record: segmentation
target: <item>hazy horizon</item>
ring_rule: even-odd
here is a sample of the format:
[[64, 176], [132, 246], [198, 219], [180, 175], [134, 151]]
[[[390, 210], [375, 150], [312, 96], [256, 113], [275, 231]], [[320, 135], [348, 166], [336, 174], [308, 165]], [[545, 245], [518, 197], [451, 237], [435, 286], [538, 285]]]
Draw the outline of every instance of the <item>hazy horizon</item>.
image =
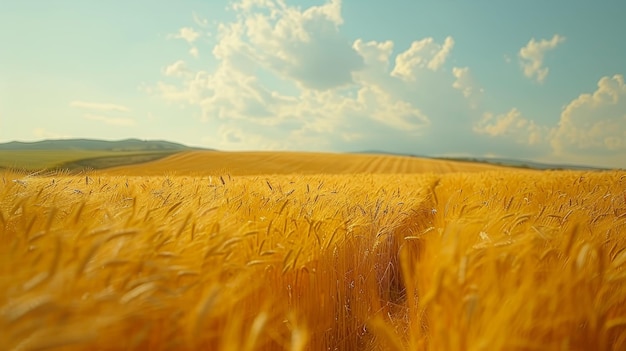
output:
[[623, 40], [621, 15], [626, 11], [626, 4], [616, 1], [572, 1], [566, 4], [535, 2], [496, 4], [443, 1], [417, 2], [293, 1], [254, 0], [206, 2], [195, 0], [167, 3], [145, 1], [93, 3], [65, 0], [52, 3], [12, 2], [0, 5], [0, 38], [4, 44], [0, 65], [0, 142], [76, 138], [119, 140], [130, 138], [171, 141], [191, 146], [227, 150], [278, 150], [352, 152], [369, 150], [429, 156], [495, 157], [548, 163], [626, 168], [626, 45]]

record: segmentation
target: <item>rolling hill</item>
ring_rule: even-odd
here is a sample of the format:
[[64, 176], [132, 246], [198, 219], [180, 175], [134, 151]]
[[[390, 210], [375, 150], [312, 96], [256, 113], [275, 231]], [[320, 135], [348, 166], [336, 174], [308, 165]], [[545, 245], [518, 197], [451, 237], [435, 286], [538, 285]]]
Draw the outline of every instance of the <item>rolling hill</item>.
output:
[[412, 157], [375, 154], [349, 154], [327, 153], [291, 152], [225, 152], [203, 151], [189, 151], [179, 153], [151, 162], [107, 169], [101, 171], [107, 174], [118, 175], [159, 175], [170, 174], [185, 175], [208, 174], [254, 175], [265, 174], [290, 174], [294, 173], [305, 174], [392, 173], [436, 173], [469, 172], [510, 169], [506, 167], [480, 163], [461, 162]]
[[128, 139], [116, 141], [112, 141], [85, 139], [63, 139], [61, 140], [46, 140], [34, 142], [26, 142], [14, 141], [6, 143], [0, 143], [0, 150], [83, 150], [96, 151], [132, 151], [181, 150], [187, 150], [191, 148], [182, 144], [159, 140], [150, 140]]
[[67, 140], [47, 140], [36, 142], [12, 142], [0, 144], [0, 168], [20, 169], [27, 171], [33, 171], [45, 169], [53, 170], [58, 169], [71, 170], [97, 169], [152, 161], [180, 151], [193, 149], [184, 145], [165, 141], [146, 141], [135, 139], [129, 139], [117, 141], [110, 141], [83, 139], [69, 139]]
[[199, 173], [268, 174], [300, 173], [304, 174], [327, 173], [419, 173], [425, 172], [444, 173], [459, 171], [479, 171], [509, 168], [545, 170], [558, 169], [599, 170], [591, 167], [543, 164], [526, 161], [503, 159], [465, 158], [434, 158], [426, 156], [404, 155], [375, 151], [351, 153], [291, 152], [219, 152], [214, 150], [189, 147], [185, 145], [162, 140], [149, 140], [129, 139], [114, 141], [83, 139], [67, 139], [63, 140], [47, 140], [35, 142], [16, 142], [0, 143], [0, 169], [7, 168], [34, 171], [41, 169], [79, 171], [87, 169], [106, 169], [110, 173], [154, 174], [175, 173], [182, 174]]

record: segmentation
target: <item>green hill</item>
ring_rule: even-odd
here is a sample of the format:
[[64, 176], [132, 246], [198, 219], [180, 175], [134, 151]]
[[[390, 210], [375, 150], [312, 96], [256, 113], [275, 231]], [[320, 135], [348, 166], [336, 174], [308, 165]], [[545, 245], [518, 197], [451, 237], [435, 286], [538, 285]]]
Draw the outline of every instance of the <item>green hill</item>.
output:
[[128, 139], [116, 141], [112, 141], [85, 139], [69, 139], [65, 140], [48, 140], [33, 142], [24, 142], [14, 141], [6, 143], [0, 143], [0, 150], [85, 150], [116, 151], [127, 151], [182, 150], [186, 150], [191, 148], [181, 144], [165, 141], [142, 140], [136, 139]]
[[19, 170], [32, 171], [45, 169], [52, 170], [67, 170], [74, 171], [88, 169], [98, 169], [151, 161], [167, 156], [180, 151], [194, 149], [184, 145], [167, 141], [130, 139], [115, 141], [111, 141], [84, 139], [69, 139], [65, 140], [47, 140], [35, 142], [20, 142], [16, 141], [0, 144], [0, 168], [7, 168]]

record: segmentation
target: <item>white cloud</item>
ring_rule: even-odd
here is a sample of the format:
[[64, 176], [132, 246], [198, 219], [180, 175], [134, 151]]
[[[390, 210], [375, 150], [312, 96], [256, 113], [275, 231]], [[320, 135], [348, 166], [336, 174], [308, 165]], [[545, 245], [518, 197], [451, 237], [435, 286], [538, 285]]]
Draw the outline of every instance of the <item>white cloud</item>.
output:
[[406, 80], [413, 81], [417, 78], [415, 74], [417, 68], [427, 68], [433, 71], [437, 71], [442, 67], [454, 45], [454, 41], [452, 37], [447, 37], [442, 45], [435, 42], [432, 36], [419, 41], [415, 41], [411, 44], [410, 48], [396, 57], [395, 67], [390, 75]]
[[452, 87], [460, 91], [467, 101], [471, 109], [477, 109], [481, 103], [482, 97], [484, 92], [483, 88], [478, 87], [469, 68], [470, 67], [453, 67], [452, 74], [455, 78], [454, 82], [452, 83]]
[[537, 41], [533, 38], [528, 42], [526, 46], [522, 47], [518, 53], [525, 76], [538, 82], [543, 83], [548, 74], [549, 70], [543, 63], [546, 52], [555, 48], [561, 43], [565, 41], [565, 37], [556, 34], [549, 40], [544, 39]]
[[541, 157], [544, 162], [584, 164], [600, 166], [626, 167], [623, 156], [626, 152], [626, 85], [622, 75], [604, 76], [597, 83], [597, 88], [593, 93], [582, 94], [564, 107], [557, 125], [553, 126], [538, 123], [523, 116], [519, 109], [514, 108], [504, 114], [497, 115], [487, 112], [473, 127], [474, 132], [495, 139], [510, 140], [523, 145], [532, 146], [542, 150]]
[[418, 109], [414, 107], [408, 102], [395, 98], [381, 89], [375, 86], [365, 86], [358, 91], [358, 107], [363, 112], [379, 122], [406, 132], [416, 131], [430, 124], [429, 118]]
[[183, 89], [161, 82], [157, 88], [163, 98], [173, 102], [183, 102], [200, 106], [204, 120], [244, 120], [258, 125], [273, 126], [284, 124], [300, 125], [301, 133], [306, 130], [317, 133], [328, 133], [343, 125], [347, 130], [345, 116], [359, 116], [372, 119], [405, 132], [415, 131], [428, 125], [429, 121], [425, 114], [407, 102], [384, 91], [374, 84], [363, 83], [353, 96], [345, 96], [336, 91], [318, 91], [314, 89], [301, 89], [298, 95], [286, 95], [269, 89], [260, 82], [259, 78], [245, 73], [232, 66], [229, 61], [224, 61], [214, 73], [203, 71], [197, 72], [193, 78], [186, 81]]
[[[369, 41], [359, 38], [349, 43], [339, 31], [342, 22], [340, 1], [330, 1], [318, 6], [302, 8], [271, 0], [247, 0], [234, 3], [235, 21], [216, 24], [215, 44], [209, 48], [199, 48], [213, 52], [214, 62], [196, 71], [177, 62], [162, 73], [169, 74], [168, 80], [144, 89], [174, 104], [182, 104], [197, 108], [200, 119], [208, 125], [206, 142], [213, 141], [212, 147], [229, 149], [269, 148], [309, 150], [363, 150], [375, 148], [407, 152], [423, 153], [441, 138], [469, 124], [476, 112], [467, 112], [467, 98], [452, 85], [457, 77], [443, 68], [455, 41], [450, 37], [438, 44], [431, 38], [416, 40], [424, 46], [418, 51], [415, 45], [395, 55], [393, 41]], [[465, 69], [462, 81], [475, 96], [479, 91]], [[467, 141], [454, 137], [454, 141], [445, 144], [449, 148]], [[418, 79], [398, 79], [398, 72], [403, 72]], [[409, 63], [417, 55], [425, 59], [420, 65]], [[190, 74], [178, 74], [184, 67]]]
[[166, 67], [163, 72], [166, 76], [173, 77], [185, 77], [191, 75], [191, 72], [187, 67], [184, 61], [182, 60], [177, 60], [177, 61]]
[[199, 57], [199, 52], [198, 48], [194, 46], [190, 48], [189, 53], [192, 57], [197, 58]]
[[108, 111], [112, 111], [127, 112], [131, 110], [128, 107], [121, 105], [106, 103], [98, 103], [79, 101], [73, 101], [68, 104], [72, 107], [91, 110]]
[[[192, 57], [197, 58], [199, 57], [199, 52], [198, 47], [194, 44], [197, 40], [202, 34], [190, 27], [184, 27], [179, 29], [177, 33], [168, 35], [167, 38], [174, 39], [181, 39], [187, 42], [190, 46], [189, 53]], [[200, 17], [194, 13], [193, 16], [194, 22], [199, 26], [204, 28], [208, 26], [208, 20]]]
[[380, 42], [373, 41], [365, 42], [361, 39], [357, 39], [353, 44], [353, 48], [362, 56], [366, 64], [373, 66], [378, 66], [384, 70], [387, 70], [389, 66], [389, 60], [393, 50], [394, 45], [392, 41], [388, 40], [384, 42]]
[[453, 88], [460, 90], [466, 98], [470, 97], [473, 91], [473, 86], [472, 88], [471, 80], [468, 67], [458, 68], [460, 67], [453, 67], [453, 75], [456, 79], [453, 84]]
[[184, 40], [190, 44], [197, 40], [200, 36], [200, 33], [194, 30], [193, 28], [189, 27], [184, 27], [179, 29], [179, 30], [176, 34], [172, 34], [168, 35], [168, 38], [180, 39]]
[[84, 119], [102, 122], [109, 125], [120, 126], [132, 126], [136, 124], [134, 120], [130, 118], [126, 118], [112, 117], [99, 115], [89, 114], [85, 114], [83, 117]]
[[[280, 0], [244, 0], [233, 3], [234, 21], [210, 24], [196, 15], [193, 19], [201, 30], [215, 32], [213, 44], [195, 39], [190, 51], [181, 51], [183, 58], [200, 51], [213, 53], [201, 69], [188, 67], [182, 58], [162, 70], [164, 80], [143, 89], [178, 106], [190, 108], [192, 116], [206, 123], [204, 143], [212, 147], [233, 150], [257, 149], [330, 150], [336, 151], [380, 149], [421, 154], [453, 154], [461, 151], [485, 154], [496, 150], [504, 157], [528, 156], [546, 159], [550, 152], [574, 153], [578, 150], [605, 151], [622, 151], [626, 148], [624, 90], [622, 76], [602, 78], [597, 93], [583, 95], [571, 103], [563, 112], [559, 126], [540, 124], [514, 107], [499, 114], [482, 109], [483, 90], [473, 77], [474, 71], [461, 63], [446, 67], [455, 42], [451, 36], [440, 42], [429, 37], [416, 39], [402, 52], [392, 40], [372, 41], [362, 37], [349, 41], [340, 33], [343, 22], [340, 1], [329, 1], [317, 6], [291, 6]], [[527, 77], [540, 82], [544, 82], [549, 72], [544, 63], [546, 53], [564, 41], [563, 37], [556, 35], [549, 40], [531, 41], [518, 52]]]
[[218, 37], [220, 41], [213, 50], [214, 55], [219, 59], [230, 61], [239, 68], [243, 66], [260, 66], [279, 75], [284, 79], [292, 80], [304, 88], [324, 90], [351, 84], [352, 80], [351, 74], [362, 67], [362, 59], [353, 49], [350, 42], [340, 34], [339, 27], [343, 22], [341, 15], [341, 2], [336, 0], [317, 6], [312, 6], [304, 10], [288, 6], [281, 2], [267, 1], [245, 1], [234, 4], [233, 8], [240, 11], [240, 21], [228, 24], [221, 24], [218, 29]]
[[442, 67], [446, 60], [454, 45], [454, 41], [452, 37], [447, 36], [442, 47], [428, 63], [428, 68], [434, 71], [436, 71]]
[[624, 153], [626, 149], [626, 87], [623, 75], [614, 75], [613, 77], [604, 76], [598, 82], [596, 91], [590, 94], [582, 94], [567, 105], [562, 112], [559, 124], [553, 131], [552, 147], [557, 155], [582, 153], [586, 154], [609, 153]]
[[474, 131], [480, 134], [485, 134], [493, 137], [500, 136], [504, 136], [512, 138], [518, 143], [532, 145], [536, 145], [545, 141], [547, 132], [547, 128], [536, 124], [534, 121], [524, 118], [521, 113], [517, 108], [513, 108], [505, 114], [495, 115], [489, 112], [485, 113], [480, 121], [474, 125]]
[[382, 42], [373, 41], [365, 42], [361, 39], [356, 39], [351, 47], [361, 56], [364, 63], [364, 67], [353, 75], [353, 79], [357, 85], [363, 85], [373, 84], [382, 85], [382, 81], [393, 85], [392, 80], [397, 80], [390, 77], [390, 62], [394, 47], [394, 43], [389, 40]]

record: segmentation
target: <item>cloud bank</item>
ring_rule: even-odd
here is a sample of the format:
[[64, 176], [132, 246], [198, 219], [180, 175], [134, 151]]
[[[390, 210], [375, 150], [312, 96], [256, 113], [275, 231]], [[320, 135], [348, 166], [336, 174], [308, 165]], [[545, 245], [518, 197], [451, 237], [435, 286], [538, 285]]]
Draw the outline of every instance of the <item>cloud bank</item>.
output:
[[[495, 112], [483, 103], [485, 91], [479, 86], [471, 68], [460, 62], [449, 63], [455, 56], [455, 41], [453, 37], [417, 37], [406, 47], [398, 47], [393, 40], [376, 41], [365, 38], [347, 38], [342, 31], [343, 20], [341, 1], [334, 0], [306, 8], [290, 6], [280, 0], [246, 0], [232, 3], [235, 20], [212, 25], [194, 14], [194, 21], [198, 28], [183, 27], [175, 36], [195, 44], [199, 36], [211, 36], [215, 42], [202, 49], [212, 53], [211, 63], [191, 69], [184, 57], [163, 66], [163, 79], [146, 90], [170, 103], [192, 107], [197, 118], [207, 126], [204, 142], [213, 147], [232, 150], [243, 149], [329, 150], [336, 151], [381, 150], [414, 154], [460, 154], [470, 150], [476, 155], [492, 154], [497, 151], [499, 156], [523, 158], [528, 155], [546, 160], [584, 162], [576, 152], [618, 152], [626, 148], [625, 88], [622, 76], [601, 77], [597, 91], [567, 102], [557, 125], [546, 124], [543, 119], [525, 115], [522, 108], [510, 106], [508, 110]], [[531, 40], [518, 53], [525, 77], [540, 83], [545, 81], [550, 69], [544, 63], [546, 53], [565, 41], [563, 35], [555, 34], [551, 39]]]
[[599, 80], [596, 90], [592, 93], [582, 94], [567, 105], [562, 112], [559, 124], [554, 130], [551, 145], [558, 156], [580, 153], [591, 155], [606, 154], [624, 155], [626, 151], [626, 88], [623, 75], [616, 75], [612, 77], [604, 77]]

